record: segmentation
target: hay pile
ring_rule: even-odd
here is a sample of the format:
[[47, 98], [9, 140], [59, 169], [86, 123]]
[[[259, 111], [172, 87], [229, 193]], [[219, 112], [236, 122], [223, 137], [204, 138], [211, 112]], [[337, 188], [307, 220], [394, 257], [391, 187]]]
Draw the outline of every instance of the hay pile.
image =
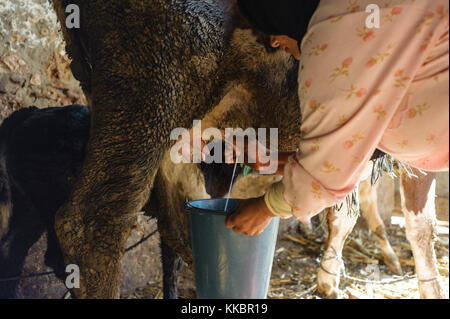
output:
[[[403, 278], [414, 278], [402, 280], [389, 284], [379, 284], [358, 282], [344, 278], [341, 279], [340, 288], [343, 299], [419, 299], [418, 282], [414, 276], [414, 261], [409, 243], [406, 238], [404, 228], [398, 225], [387, 226], [390, 242], [400, 261], [405, 276], [394, 276], [383, 262], [374, 237], [366, 231], [354, 231], [347, 240], [343, 253], [343, 258], [346, 268], [346, 274], [350, 277], [368, 281], [391, 281]], [[269, 298], [285, 299], [290, 298], [297, 298], [316, 299], [320, 298], [315, 289], [316, 274], [319, 268], [321, 254], [324, 249], [323, 237], [316, 238], [298, 235], [294, 236], [285, 233], [284, 239], [280, 241], [274, 263]], [[441, 275], [440, 281], [447, 298], [449, 293], [449, 281], [448, 277], [449, 261], [449, 254], [448, 249], [449, 243], [447, 226], [447, 234], [440, 234], [435, 244], [435, 249], [438, 261], [439, 271]]]

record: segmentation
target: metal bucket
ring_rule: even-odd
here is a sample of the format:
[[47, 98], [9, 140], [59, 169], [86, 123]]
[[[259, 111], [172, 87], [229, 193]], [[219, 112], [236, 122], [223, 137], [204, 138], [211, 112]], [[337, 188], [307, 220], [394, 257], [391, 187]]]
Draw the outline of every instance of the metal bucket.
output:
[[239, 199], [230, 199], [226, 213], [224, 210], [226, 199], [211, 199], [188, 202], [185, 207], [190, 216], [191, 237], [197, 294], [198, 299], [262, 299], [266, 298], [269, 286], [274, 253], [277, 237], [279, 222], [279, 217], [274, 218], [265, 230], [259, 236], [249, 236], [238, 234], [225, 226], [226, 217], [236, 210]]

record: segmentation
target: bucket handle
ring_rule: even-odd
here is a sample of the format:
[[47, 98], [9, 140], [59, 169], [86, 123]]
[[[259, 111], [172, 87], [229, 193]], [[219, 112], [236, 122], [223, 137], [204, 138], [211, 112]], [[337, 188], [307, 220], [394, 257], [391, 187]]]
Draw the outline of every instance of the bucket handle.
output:
[[185, 210], [189, 213], [193, 208], [190, 204], [188, 198], [185, 198], [184, 206]]

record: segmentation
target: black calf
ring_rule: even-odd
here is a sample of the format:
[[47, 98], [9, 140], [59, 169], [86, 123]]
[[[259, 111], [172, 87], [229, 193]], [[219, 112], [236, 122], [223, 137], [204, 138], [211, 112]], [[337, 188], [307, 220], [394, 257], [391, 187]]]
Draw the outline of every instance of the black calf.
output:
[[[47, 236], [47, 244], [45, 258], [45, 264], [53, 269], [61, 280], [64, 275], [63, 261], [54, 230], [54, 215], [61, 204], [66, 200], [71, 189], [72, 182], [80, 169], [89, 132], [89, 111], [86, 106], [74, 105], [63, 108], [50, 108], [41, 110], [35, 107], [19, 110], [3, 121], [0, 130], [0, 207], [2, 207], [0, 219], [0, 278], [9, 278], [21, 275], [28, 249], [46, 232]], [[0, 298], [15, 298], [18, 281], [0, 282]]]
[[[67, 200], [72, 189], [72, 185], [81, 167], [89, 134], [90, 118], [88, 106], [73, 105], [43, 109], [32, 107], [16, 111], [0, 125], [0, 298], [18, 298], [16, 291], [20, 280], [7, 281], [1, 279], [21, 276], [29, 249], [36, 243], [43, 234], [47, 233], [47, 244], [38, 248], [45, 249], [45, 265], [54, 270], [58, 278], [63, 280], [65, 276], [63, 260], [54, 229], [54, 217], [59, 207]], [[164, 298], [177, 298], [176, 274], [181, 266], [181, 260], [162, 239], [161, 244], [161, 251], [163, 270]], [[224, 186], [223, 180], [230, 180], [234, 165], [215, 164], [201, 165], [209, 193], [217, 197], [225, 195], [228, 186]]]

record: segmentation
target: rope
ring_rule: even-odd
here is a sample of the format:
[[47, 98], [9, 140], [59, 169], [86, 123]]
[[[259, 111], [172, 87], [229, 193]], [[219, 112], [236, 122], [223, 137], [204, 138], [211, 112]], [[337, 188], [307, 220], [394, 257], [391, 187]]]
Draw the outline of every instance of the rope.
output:
[[342, 258], [342, 255], [338, 253], [337, 252], [331, 244], [330, 247], [334, 254], [329, 257], [325, 257], [325, 253], [320, 264], [320, 268], [325, 272], [333, 276], [337, 277], [341, 274], [339, 273], [333, 273], [329, 271], [323, 267], [323, 262], [325, 261], [334, 259], [335, 260], [341, 264], [342, 264], [343, 266], [344, 262]]
[[400, 278], [389, 280], [382, 280], [378, 281], [374, 280], [366, 280], [354, 277], [347, 275], [345, 271], [345, 267], [341, 266], [342, 271], [343, 275], [343, 278], [356, 282], [364, 283], [369, 284], [379, 284], [383, 285], [388, 284], [392, 284], [398, 282], [405, 281], [418, 278], [416, 277], [418, 276], [408, 274], [403, 276]]
[[423, 280], [418, 279], [419, 282], [423, 283], [427, 283], [431, 282], [438, 281], [438, 279], [436, 276], [435, 278]]
[[324, 268], [322, 264], [321, 263], [320, 267], [322, 270], [328, 274], [329, 274], [335, 277], [337, 277], [340, 275], [337, 273], [333, 273]]
[[0, 282], [6, 282], [10, 281], [21, 280], [29, 278], [38, 277], [54, 274], [55, 274], [55, 271], [51, 271], [49, 272], [39, 273], [27, 275], [21, 276], [12, 277], [8, 278], [0, 278]]
[[[417, 279], [417, 276], [415, 275], [406, 274], [400, 278], [389, 280], [378, 280], [380, 281], [372, 280], [367, 280], [354, 277], [347, 274], [345, 270], [345, 265], [341, 255], [337, 253], [333, 246], [330, 246], [334, 253], [334, 256], [323, 258], [319, 267], [325, 272], [336, 277], [342, 274], [343, 278], [356, 282], [370, 284], [381, 284], [381, 285], [394, 283], [413, 279]], [[322, 264], [323, 262], [332, 259], [337, 260], [341, 265], [338, 273], [333, 273], [325, 269]], [[436, 278], [427, 281], [438, 280]]]
[[143, 238], [135, 244], [125, 249], [125, 253], [126, 253], [132, 250], [137, 247], [143, 243], [155, 234], [157, 233], [157, 230], [154, 231], [145, 237]]

